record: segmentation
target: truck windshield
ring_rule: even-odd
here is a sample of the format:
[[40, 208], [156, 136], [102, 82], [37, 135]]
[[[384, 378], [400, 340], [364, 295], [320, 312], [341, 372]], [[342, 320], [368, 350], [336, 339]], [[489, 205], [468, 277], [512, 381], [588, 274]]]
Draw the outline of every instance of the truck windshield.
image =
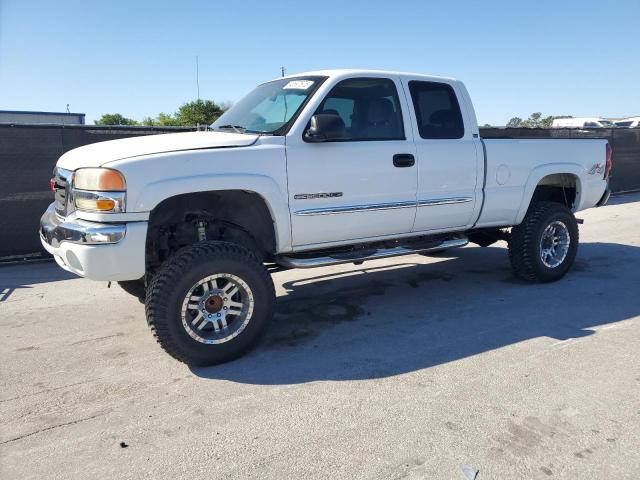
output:
[[212, 129], [220, 131], [231, 131], [239, 133], [255, 133], [279, 135], [285, 133], [305, 103], [327, 77], [306, 76], [302, 77], [289, 78], [273, 81], [260, 85], [228, 110], [211, 125]]

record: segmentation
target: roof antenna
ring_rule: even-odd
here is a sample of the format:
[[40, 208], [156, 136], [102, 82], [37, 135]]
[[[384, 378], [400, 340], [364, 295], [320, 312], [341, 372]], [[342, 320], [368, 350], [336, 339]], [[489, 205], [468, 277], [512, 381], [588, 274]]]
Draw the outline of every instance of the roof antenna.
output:
[[199, 79], [199, 64], [198, 57], [196, 54], [196, 75], [197, 95], [197, 99], [199, 102], [200, 98]]
[[283, 77], [285, 76], [285, 72], [286, 70], [284, 66], [282, 66], [280, 67], [281, 71], [281, 76]]

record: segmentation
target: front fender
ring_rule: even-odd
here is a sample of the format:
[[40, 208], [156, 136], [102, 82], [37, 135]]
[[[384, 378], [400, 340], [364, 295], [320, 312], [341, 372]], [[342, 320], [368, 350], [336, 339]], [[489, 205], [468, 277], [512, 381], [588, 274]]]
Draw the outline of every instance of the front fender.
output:
[[523, 220], [529, 207], [535, 190], [540, 181], [547, 176], [555, 174], [573, 174], [576, 178], [576, 205], [580, 205], [582, 189], [582, 184], [581, 180], [584, 169], [582, 165], [575, 163], [556, 163], [540, 165], [531, 171], [525, 184], [523, 197], [514, 223], [516, 225], [520, 224]]
[[257, 174], [228, 174], [218, 173], [203, 175], [190, 175], [160, 180], [147, 184], [139, 193], [135, 201], [134, 211], [151, 211], [161, 202], [167, 199], [178, 195], [201, 192], [231, 190], [240, 190], [258, 194], [263, 198], [271, 215], [274, 224], [277, 252], [289, 251], [291, 247], [290, 224], [290, 219], [286, 194], [280, 188], [277, 182], [269, 176]]

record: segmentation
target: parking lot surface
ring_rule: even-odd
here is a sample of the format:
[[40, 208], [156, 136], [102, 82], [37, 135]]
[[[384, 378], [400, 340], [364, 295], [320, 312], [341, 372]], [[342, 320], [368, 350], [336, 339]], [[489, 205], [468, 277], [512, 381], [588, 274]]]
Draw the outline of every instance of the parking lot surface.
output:
[[277, 313], [268, 335], [256, 350], [237, 361], [216, 367], [192, 369], [173, 360], [158, 347], [146, 325], [143, 306], [118, 287], [76, 278], [50, 263], [0, 267], [0, 478], [5, 479], [165, 479], [319, 479], [466, 479], [478, 471], [477, 479], [538, 478], [638, 479], [640, 471], [640, 194], [615, 197], [607, 207], [582, 212], [581, 244], [573, 270], [561, 281], [553, 284], [526, 284], [512, 275], [503, 241], [488, 248], [468, 247], [431, 256], [409, 256], [352, 265], [274, 273], [278, 297]]

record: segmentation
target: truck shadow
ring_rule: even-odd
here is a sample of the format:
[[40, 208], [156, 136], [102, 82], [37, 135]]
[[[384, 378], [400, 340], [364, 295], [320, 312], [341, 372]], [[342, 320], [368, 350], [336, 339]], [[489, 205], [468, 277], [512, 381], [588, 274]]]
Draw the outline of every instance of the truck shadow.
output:
[[17, 289], [30, 289], [32, 285], [80, 278], [62, 269], [51, 258], [51, 261], [32, 263], [26, 269], [24, 264], [10, 265], [0, 265], [0, 302], [7, 301]]
[[606, 206], [619, 205], [638, 202], [640, 201], [640, 192], [630, 192], [626, 193], [613, 194], [608, 201]]
[[583, 243], [574, 267], [563, 280], [550, 284], [530, 284], [513, 277], [504, 248], [466, 248], [443, 253], [436, 263], [421, 263], [421, 257], [405, 257], [386, 267], [341, 269], [313, 277], [304, 277], [309, 271], [299, 274], [300, 279], [282, 284], [287, 293], [279, 296], [274, 321], [268, 333], [257, 349], [237, 361], [214, 367], [192, 369], [199, 377], [254, 384], [291, 384], [325, 380], [362, 380], [393, 376], [435, 366], [538, 337], [549, 337], [559, 340], [568, 340], [595, 334], [594, 327], [624, 320], [640, 314], [640, 279], [636, 269], [640, 262], [640, 248], [610, 243]]

